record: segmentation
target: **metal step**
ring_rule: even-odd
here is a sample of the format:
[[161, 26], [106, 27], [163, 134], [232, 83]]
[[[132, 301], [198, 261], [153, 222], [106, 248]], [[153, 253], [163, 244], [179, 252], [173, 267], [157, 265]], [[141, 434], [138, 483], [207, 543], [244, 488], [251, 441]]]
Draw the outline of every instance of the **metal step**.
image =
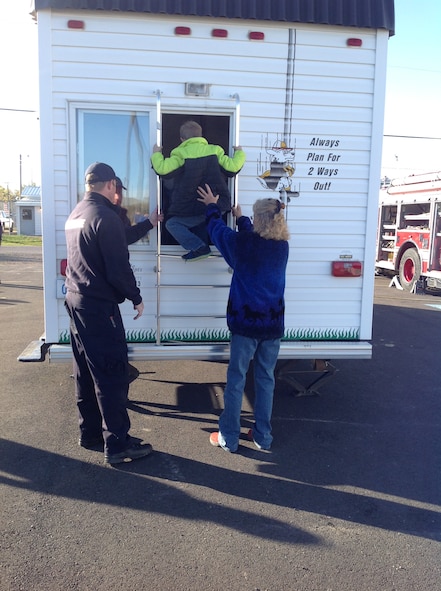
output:
[[222, 315], [202, 314], [191, 314], [185, 313], [183, 314], [161, 314], [160, 313], [159, 318], [204, 318], [221, 319], [225, 319], [227, 315], [223, 314]]
[[157, 288], [177, 288], [182, 289], [189, 288], [216, 289], [220, 288], [225, 289], [229, 289], [231, 285], [220, 285], [198, 284], [166, 284], [162, 283], [154, 285]]

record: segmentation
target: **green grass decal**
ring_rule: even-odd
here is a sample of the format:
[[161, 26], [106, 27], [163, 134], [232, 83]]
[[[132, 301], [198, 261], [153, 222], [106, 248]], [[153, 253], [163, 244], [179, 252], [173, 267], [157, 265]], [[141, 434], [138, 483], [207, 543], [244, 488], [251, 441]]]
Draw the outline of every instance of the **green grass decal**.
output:
[[[286, 342], [293, 341], [359, 341], [359, 328], [341, 329], [330, 328], [326, 329], [311, 329], [303, 328], [301, 329], [287, 329], [282, 341]], [[192, 330], [181, 330], [176, 329], [168, 331], [161, 332], [161, 343], [222, 343], [229, 342], [230, 338], [230, 332], [226, 329], [222, 329], [212, 330], [208, 329]], [[156, 331], [152, 329], [144, 330], [132, 330], [126, 331], [126, 339], [128, 343], [156, 343]], [[59, 336], [59, 344], [70, 344], [70, 334], [68, 330], [63, 330]]]

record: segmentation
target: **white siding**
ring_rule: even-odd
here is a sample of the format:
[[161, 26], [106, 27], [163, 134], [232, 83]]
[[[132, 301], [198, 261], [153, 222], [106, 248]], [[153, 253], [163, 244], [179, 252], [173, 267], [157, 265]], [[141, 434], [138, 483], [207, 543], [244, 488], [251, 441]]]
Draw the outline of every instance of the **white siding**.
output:
[[[65, 257], [64, 222], [76, 199], [75, 172], [69, 169], [75, 162], [69, 104], [150, 108], [154, 114], [156, 88], [162, 91], [163, 112], [187, 111], [234, 114], [233, 94], [238, 92], [241, 102], [240, 142], [247, 154], [247, 162], [239, 177], [239, 198], [245, 214], [250, 214], [254, 199], [278, 195], [262, 186], [257, 177], [266, 137], [270, 143], [283, 138], [287, 81], [289, 29], [282, 23], [242, 22], [200, 18], [196, 20], [138, 14], [80, 11], [85, 30], [67, 30], [68, 18], [78, 19], [78, 13], [39, 11], [42, 81], [42, 126], [43, 194], [49, 203], [45, 203], [45, 232], [56, 244], [45, 261], [47, 281], [55, 284], [55, 260]], [[292, 105], [289, 140], [296, 149], [294, 183], [300, 187], [300, 196], [288, 202], [287, 214], [292, 234], [290, 260], [287, 275], [286, 330], [314, 332], [331, 329], [356, 333], [362, 338], [370, 338], [373, 276], [337, 279], [331, 276], [331, 261], [345, 254], [363, 262], [372, 253], [366, 253], [366, 232], [375, 232], [375, 225], [367, 227], [369, 184], [380, 171], [371, 169], [372, 132], [374, 120], [382, 117], [380, 95], [376, 114], [374, 93], [376, 69], [384, 64], [385, 56], [377, 56], [378, 32], [337, 27], [298, 25], [295, 29]], [[206, 290], [162, 289], [163, 314], [195, 309], [220, 315], [225, 311], [227, 289], [213, 290], [208, 299]], [[146, 304], [145, 327], [155, 327], [155, 240], [153, 231], [147, 254], [134, 249], [130, 257], [134, 266], [142, 265], [140, 279]], [[46, 301], [48, 341], [55, 341], [68, 327], [60, 301], [55, 305], [52, 287]], [[190, 266], [197, 282], [215, 283], [220, 260], [209, 260]], [[163, 281], [189, 278], [188, 268], [180, 259], [164, 262]], [[184, 82], [203, 82], [211, 85], [209, 98], [184, 96]], [[160, 325], [188, 329], [204, 325], [207, 321], [163, 318]], [[122, 307], [127, 330], [135, 329], [130, 304]], [[248, 41], [248, 30], [259, 30], [265, 33], [264, 42]], [[216, 27], [229, 29], [228, 39], [211, 38], [211, 30]], [[174, 26], [191, 26], [191, 37], [174, 36]], [[363, 44], [361, 48], [346, 47], [347, 37], [361, 37]], [[225, 328], [225, 319], [212, 320], [212, 328]], [[312, 145], [325, 140], [339, 144], [333, 147]], [[155, 176], [151, 172], [151, 196], [155, 191]], [[365, 304], [367, 323], [362, 317], [362, 300]], [[155, 142], [155, 129], [152, 121], [151, 142]], [[229, 276], [224, 269], [220, 275], [228, 282]]]

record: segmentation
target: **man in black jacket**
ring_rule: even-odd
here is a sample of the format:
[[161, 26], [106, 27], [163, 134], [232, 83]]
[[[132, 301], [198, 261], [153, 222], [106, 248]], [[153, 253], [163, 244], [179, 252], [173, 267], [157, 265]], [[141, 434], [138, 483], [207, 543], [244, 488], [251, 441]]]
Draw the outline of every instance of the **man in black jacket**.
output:
[[152, 448], [150, 444], [135, 443], [129, 435], [130, 421], [126, 407], [129, 383], [128, 376], [128, 355], [124, 328], [118, 304], [127, 299], [131, 300], [136, 313], [135, 320], [143, 314], [144, 306], [130, 263], [124, 228], [116, 212], [113, 203], [115, 193], [116, 175], [111, 167], [103, 163], [93, 163], [85, 172], [86, 193], [71, 213], [65, 225], [68, 264], [66, 272], [66, 306], [71, 322], [71, 342], [74, 359], [74, 373], [80, 432], [79, 444], [87, 449], [104, 445], [104, 458], [106, 463], [113, 464], [150, 455]]

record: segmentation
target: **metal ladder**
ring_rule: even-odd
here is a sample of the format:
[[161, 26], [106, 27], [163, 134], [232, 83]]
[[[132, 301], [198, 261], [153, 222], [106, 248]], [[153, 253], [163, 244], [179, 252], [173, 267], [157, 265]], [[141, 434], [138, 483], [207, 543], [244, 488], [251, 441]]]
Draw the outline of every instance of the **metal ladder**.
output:
[[[181, 259], [181, 254], [163, 254], [161, 243], [161, 221], [157, 226], [156, 278], [156, 345], [160, 345], [166, 342], [161, 339], [161, 319], [174, 317], [179, 318], [225, 318], [225, 312], [221, 315], [193, 314], [162, 314], [161, 309], [161, 291], [165, 288], [184, 290], [189, 289], [229, 289], [229, 284], [222, 285], [206, 284], [188, 284], [162, 283], [162, 258]], [[156, 97], [156, 142], [159, 147], [162, 142], [162, 125], [161, 92], [158, 88], [155, 93]], [[239, 146], [240, 108], [240, 99], [238, 94], [235, 94], [230, 97], [235, 100], [234, 135], [234, 145]], [[156, 185], [156, 191], [157, 197], [156, 204], [159, 213], [161, 210], [161, 181], [159, 176], [157, 176]], [[233, 192], [233, 203], [235, 207], [238, 202], [238, 180], [237, 175], [234, 177]], [[210, 259], [223, 259], [219, 256], [215, 256]], [[225, 308], [227, 304], [227, 297], [225, 300]]]

